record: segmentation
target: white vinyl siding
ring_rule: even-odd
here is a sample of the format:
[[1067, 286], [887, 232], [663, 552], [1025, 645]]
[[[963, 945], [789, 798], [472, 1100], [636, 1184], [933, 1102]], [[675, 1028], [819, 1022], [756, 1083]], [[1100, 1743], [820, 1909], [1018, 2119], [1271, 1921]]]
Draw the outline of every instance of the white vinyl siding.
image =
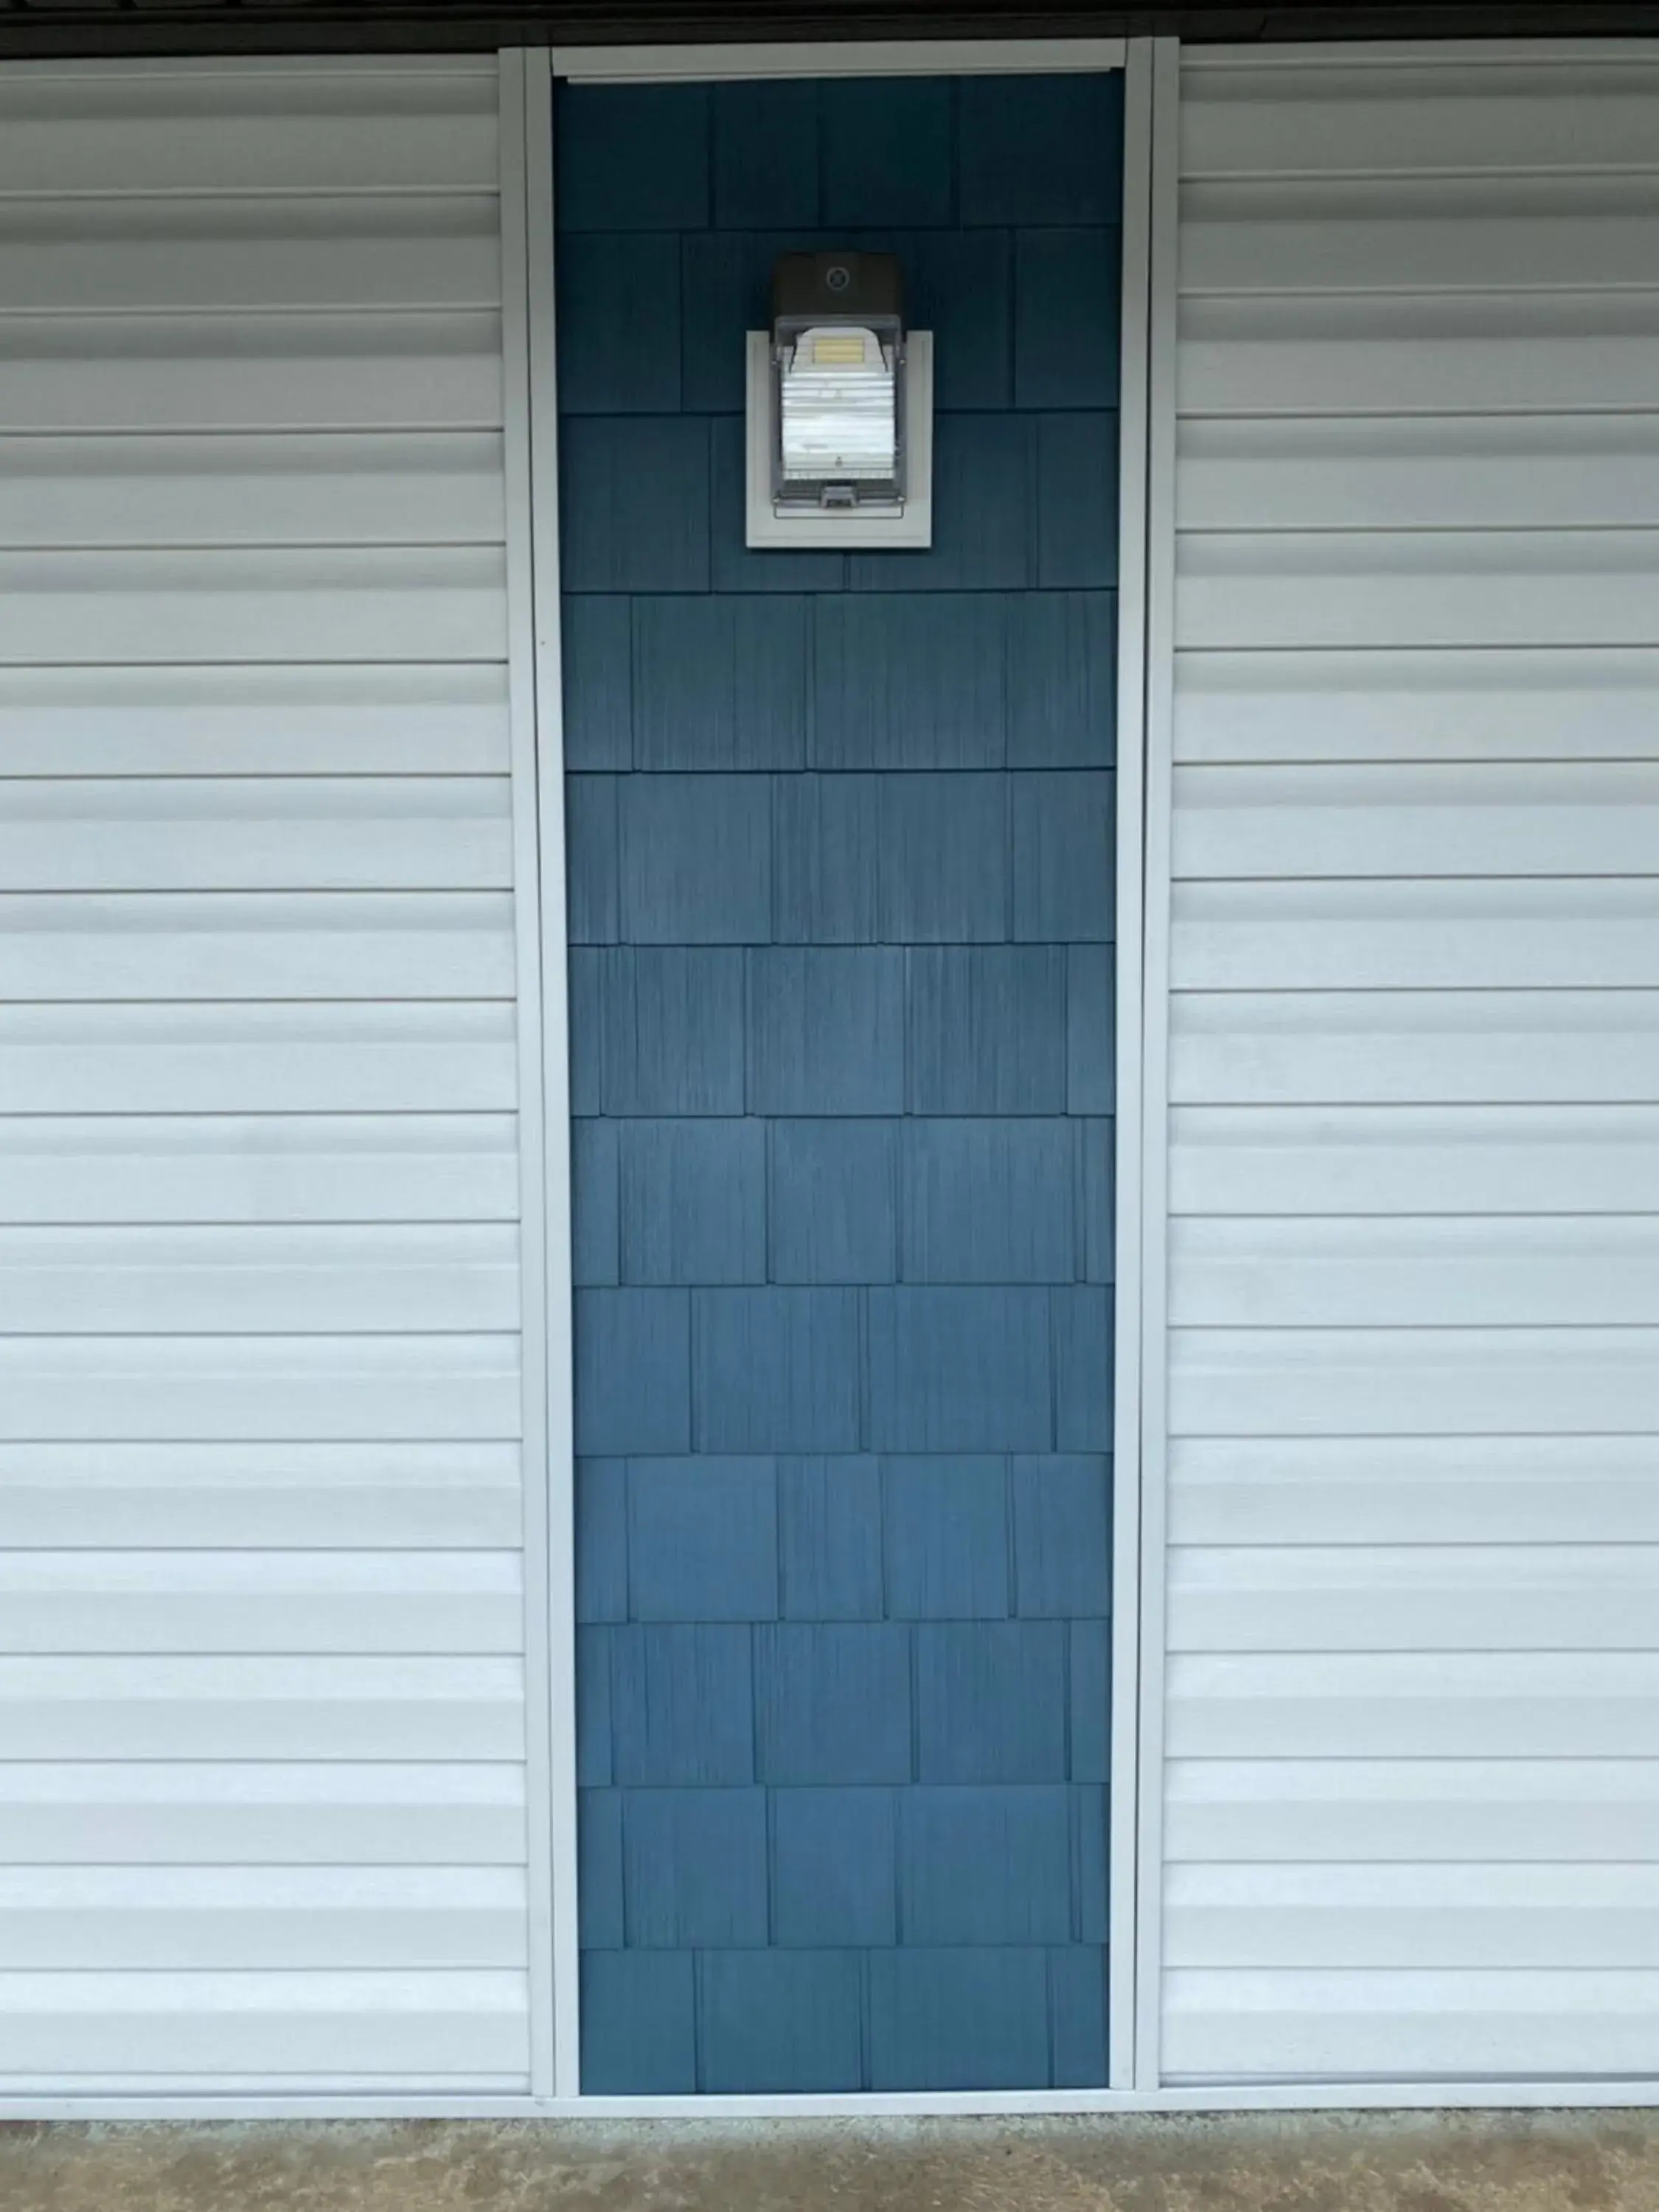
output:
[[1468, 2079], [1659, 2075], [1659, 61], [1542, 48], [1189, 52], [1182, 61], [1170, 1049], [1162, 2074], [1168, 2081]]
[[526, 2092], [532, 2076], [517, 936], [535, 890], [514, 879], [507, 671], [498, 69], [492, 59], [14, 68], [0, 82], [0, 2094]]

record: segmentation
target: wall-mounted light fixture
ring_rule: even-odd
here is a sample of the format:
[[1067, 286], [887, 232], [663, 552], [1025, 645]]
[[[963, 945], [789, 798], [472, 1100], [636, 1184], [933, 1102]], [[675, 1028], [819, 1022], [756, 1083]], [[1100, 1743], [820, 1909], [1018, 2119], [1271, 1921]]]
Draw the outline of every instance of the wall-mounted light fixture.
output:
[[747, 544], [751, 547], [924, 548], [931, 544], [932, 334], [905, 329], [899, 260], [890, 253], [785, 253], [774, 266], [772, 329], [748, 334], [747, 433]]

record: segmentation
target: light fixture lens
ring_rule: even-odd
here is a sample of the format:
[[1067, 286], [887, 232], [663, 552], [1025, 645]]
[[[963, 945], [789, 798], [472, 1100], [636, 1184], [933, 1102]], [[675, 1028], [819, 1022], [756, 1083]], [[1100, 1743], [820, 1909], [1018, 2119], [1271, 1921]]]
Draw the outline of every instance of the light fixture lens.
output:
[[783, 483], [888, 483], [896, 477], [898, 455], [896, 358], [872, 329], [842, 327], [809, 327], [799, 333], [781, 365], [781, 468]]

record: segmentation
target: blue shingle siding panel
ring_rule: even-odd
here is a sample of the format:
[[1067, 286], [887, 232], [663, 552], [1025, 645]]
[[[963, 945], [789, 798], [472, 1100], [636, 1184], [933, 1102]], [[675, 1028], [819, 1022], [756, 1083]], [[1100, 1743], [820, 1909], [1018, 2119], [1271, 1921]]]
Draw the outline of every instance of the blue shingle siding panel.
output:
[[[596, 230], [684, 230], [706, 225], [709, 210], [709, 94], [706, 88], [641, 87], [621, 96], [600, 88], [561, 85], [555, 136], [556, 219], [562, 234]], [[567, 321], [585, 311], [585, 301], [573, 297]], [[561, 329], [561, 372], [566, 335]]]
[[1020, 522], [1034, 512], [1032, 475], [1036, 459], [1030, 419], [1005, 412], [937, 416], [933, 457], [934, 543], [927, 550], [854, 553], [849, 559], [848, 584], [854, 592], [873, 592], [977, 593], [1018, 590], [1031, 583], [1035, 550], [1031, 531]]
[[830, 945], [874, 943], [881, 934], [880, 871], [884, 849], [882, 779], [872, 774], [842, 774], [778, 777], [775, 792], [775, 933], [779, 945]]
[[602, 1098], [607, 1115], [740, 1115], [744, 1099], [744, 953], [732, 949], [626, 948], [601, 954], [597, 971], [602, 1001]]
[[1048, 2081], [1048, 1960], [1044, 1949], [1027, 1947], [926, 1948], [908, 1947], [870, 1954], [870, 2087], [876, 2090], [915, 2089], [959, 2090], [1027, 2087]]
[[772, 908], [771, 781], [763, 775], [640, 775], [619, 780], [620, 935], [628, 943], [656, 945], [765, 944], [770, 937]]
[[1032, 1784], [1067, 1779], [1066, 1706], [1067, 1627], [1060, 1622], [926, 1624], [916, 1630], [918, 1778], [924, 1782]]
[[593, 1950], [583, 1954], [580, 1976], [581, 2075], [583, 2090], [592, 2094], [669, 2094], [694, 2093], [697, 2087], [693, 1954], [631, 1950]]
[[772, 1950], [712, 1952], [702, 1960], [698, 2003], [702, 2086], [706, 2093], [775, 2094], [858, 2090], [862, 2086], [864, 2068], [860, 1962], [855, 1952]]
[[1103, 1455], [1018, 1455], [1012, 1463], [1016, 1610], [1023, 1618], [1104, 1618], [1109, 1608], [1110, 1530], [1110, 1466]]
[[680, 241], [677, 233], [599, 233], [568, 234], [558, 255], [559, 317], [564, 337], [560, 357], [560, 402], [565, 412], [574, 415], [673, 414], [681, 405], [680, 346]]
[[903, 1783], [912, 1779], [912, 1731], [910, 1705], [911, 1635], [902, 1625], [783, 1624], [757, 1629], [757, 1753], [761, 1780], [775, 1784]]
[[959, 90], [961, 219], [968, 225], [1008, 224], [1060, 227], [1114, 223], [1121, 217], [1122, 110], [1121, 81], [1103, 76], [1071, 75], [965, 81]]
[[560, 446], [562, 580], [568, 592], [699, 592], [708, 590], [709, 577], [709, 443], [707, 424], [696, 416], [568, 416]]
[[774, 1940], [781, 1946], [813, 1948], [888, 1947], [897, 1940], [895, 1792], [890, 1789], [795, 1787], [772, 1792]]
[[869, 1291], [869, 1436], [878, 1451], [910, 1453], [1044, 1449], [1053, 1438], [1053, 1374], [1048, 1291], [1037, 1287], [916, 1287]]
[[[1111, 1372], [1114, 836], [1120, 82], [1073, 76], [560, 88], [558, 155], [563, 627], [576, 1320], [578, 1747], [586, 2088], [714, 2094], [1097, 2084], [1104, 2080]], [[912, 325], [935, 335], [935, 544], [923, 553], [750, 551], [743, 544], [744, 331], [765, 324], [775, 256], [837, 246], [901, 255]]]
[[1066, 951], [1059, 946], [1005, 946], [917, 950], [909, 956], [908, 1006], [908, 1109], [919, 1115], [1041, 1115], [1064, 1113], [1066, 1101]]
[[1116, 570], [1118, 427], [1115, 413], [1051, 413], [1036, 417], [1037, 493], [1037, 580], [1045, 589], [1103, 588], [1114, 582]]
[[1104, 1620], [1074, 1620], [1068, 1626], [1070, 1693], [1070, 1771], [1075, 1782], [1105, 1784], [1109, 1778], [1110, 1640], [1109, 1625]]
[[1071, 1280], [1079, 1271], [1077, 1200], [1073, 1185], [1074, 1124], [1057, 1116], [1040, 1119], [908, 1119], [903, 1125], [902, 1278], [908, 1284], [1049, 1284]]
[[1010, 604], [1006, 621], [1008, 677], [1007, 758], [1011, 769], [1110, 766], [1115, 758], [1116, 690], [1116, 594], [1109, 592], [1059, 592], [1051, 591], [1023, 594]]
[[576, 1628], [577, 1778], [580, 1787], [600, 1787], [612, 1781], [614, 1768], [612, 1715], [611, 1629], [608, 1626], [581, 1625]]
[[635, 600], [632, 639], [633, 760], [637, 769], [647, 772], [798, 769], [805, 762], [809, 658], [809, 603], [798, 596], [747, 599], [727, 597], [646, 596]]
[[611, 1789], [583, 1789], [578, 1797], [579, 1855], [581, 1877], [579, 1892], [580, 1942], [582, 1949], [621, 1949], [625, 1943], [622, 1842], [622, 1793]]
[[895, 1279], [897, 1258], [898, 1122], [849, 1119], [775, 1120], [772, 1124], [769, 1179], [770, 1270], [771, 1279], [782, 1283], [876, 1284]]
[[811, 81], [720, 84], [713, 89], [714, 222], [718, 231], [734, 232], [785, 225], [811, 228], [819, 222], [819, 88]]
[[878, 779], [880, 787], [879, 936], [890, 945], [1006, 943], [1009, 930], [1010, 824], [1008, 779], [997, 774], [892, 775]]
[[1000, 768], [1006, 760], [1006, 617], [998, 596], [911, 592], [824, 597], [816, 602], [814, 724], [811, 764], [824, 770]]
[[905, 1620], [1006, 1618], [1011, 1607], [1007, 1465], [1000, 1455], [951, 1457], [889, 1457], [882, 1462], [885, 1585], [890, 1611]]
[[1097, 2086], [1107, 2078], [1107, 1966], [1105, 1948], [1077, 1944], [1049, 1951], [1049, 1962], [1054, 2087], [1077, 2087]]
[[577, 1287], [614, 1286], [621, 1281], [618, 1201], [619, 1123], [599, 1118], [573, 1120], [571, 1135], [573, 1280]]
[[1064, 1452], [1105, 1453], [1112, 1445], [1112, 1372], [1114, 1320], [1111, 1292], [1103, 1287], [1081, 1285], [1050, 1291], [1054, 1331], [1054, 1443]]
[[852, 1289], [770, 1287], [754, 1290], [708, 1290], [693, 1293], [693, 1424], [696, 1450], [714, 1453], [853, 1451], [860, 1442], [860, 1343], [864, 1293]]
[[573, 945], [611, 945], [618, 940], [620, 912], [617, 817], [617, 778], [612, 775], [570, 775], [566, 786], [567, 830], [568, 850], [567, 887], [568, 941]]
[[[573, 771], [626, 771], [632, 764], [632, 667], [633, 602], [628, 596], [566, 596], [562, 611], [562, 737], [566, 769]], [[575, 864], [577, 834], [574, 820], [566, 824], [569, 863]]]
[[775, 1468], [769, 1458], [724, 1460], [700, 1457], [675, 1460], [635, 1460], [629, 1470], [629, 1571], [631, 1617], [641, 1621], [750, 1621], [774, 1618], [778, 1609], [778, 1550]]
[[575, 1589], [577, 1620], [585, 1623], [618, 1622], [629, 1619], [627, 1462], [623, 1460], [587, 1458], [575, 1462]]
[[1048, 944], [1109, 941], [1114, 934], [1114, 779], [1109, 773], [1056, 771], [1016, 775], [1012, 779], [1013, 937]]
[[803, 1456], [781, 1458], [778, 1468], [781, 1611], [787, 1618], [811, 1621], [876, 1620], [884, 1615], [879, 1464], [871, 1457]]
[[691, 1425], [690, 1308], [688, 1292], [652, 1289], [599, 1289], [577, 1291], [574, 1303], [576, 1449], [594, 1455], [682, 1451], [690, 1448]]
[[1071, 1934], [1085, 1944], [1103, 1944], [1107, 1937], [1108, 1908], [1107, 1865], [1108, 1853], [1107, 1796], [1103, 1786], [1073, 1786], [1070, 1791], [1073, 1863], [1078, 1875], [1074, 1887], [1075, 1924]]
[[755, 1778], [751, 1632], [745, 1626], [718, 1625], [625, 1626], [610, 1631], [614, 1778], [622, 1784], [665, 1787], [731, 1786]]
[[659, 1948], [765, 1945], [768, 1929], [766, 1794], [758, 1789], [669, 1788], [622, 1792], [622, 1845], [627, 1942], [636, 1948]]
[[827, 82], [820, 88], [823, 202], [820, 219], [830, 227], [856, 229], [878, 225], [942, 226], [952, 221], [956, 187], [953, 173], [954, 87], [941, 80], [864, 78]]
[[1118, 394], [1120, 347], [1120, 238], [1114, 228], [1024, 230], [1015, 235], [1014, 392], [1016, 406], [1033, 410], [1115, 408]]
[[625, 1284], [703, 1286], [763, 1282], [766, 1279], [766, 1126], [756, 1120], [712, 1118], [643, 1119], [609, 1125], [619, 1131], [620, 1278]]
[[904, 954], [895, 949], [789, 948], [756, 949], [748, 955], [748, 1103], [750, 1112], [769, 1115], [894, 1115], [904, 1108]]
[[1000, 1945], [1067, 1942], [1072, 1936], [1072, 1809], [1069, 1793], [1062, 1785], [1036, 1787], [920, 1788], [904, 1792], [899, 1804], [901, 1911], [906, 1942], [920, 1945]]

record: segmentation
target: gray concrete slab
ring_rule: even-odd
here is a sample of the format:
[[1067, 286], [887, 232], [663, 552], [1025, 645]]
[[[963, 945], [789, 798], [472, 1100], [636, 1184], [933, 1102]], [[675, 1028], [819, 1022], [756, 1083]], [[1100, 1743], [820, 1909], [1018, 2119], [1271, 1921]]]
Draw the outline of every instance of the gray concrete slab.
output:
[[0, 2126], [0, 2207], [6, 2212], [1659, 2212], [1659, 2115], [1553, 2113], [747, 2124], [434, 2123]]

